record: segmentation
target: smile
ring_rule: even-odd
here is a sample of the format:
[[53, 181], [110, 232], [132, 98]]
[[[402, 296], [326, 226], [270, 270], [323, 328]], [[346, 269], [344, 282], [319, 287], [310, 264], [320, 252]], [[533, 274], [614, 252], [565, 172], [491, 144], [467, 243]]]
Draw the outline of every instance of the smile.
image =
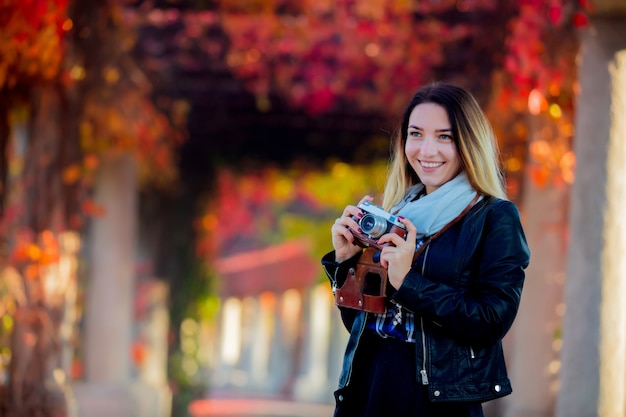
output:
[[425, 168], [435, 168], [439, 167], [443, 165], [443, 162], [428, 162], [420, 161], [420, 165], [424, 167]]

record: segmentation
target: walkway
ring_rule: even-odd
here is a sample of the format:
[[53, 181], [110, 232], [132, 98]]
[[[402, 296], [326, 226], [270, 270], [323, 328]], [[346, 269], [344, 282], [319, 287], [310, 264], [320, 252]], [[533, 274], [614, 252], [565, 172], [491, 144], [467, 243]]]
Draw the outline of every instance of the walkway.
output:
[[233, 397], [229, 395], [220, 395], [220, 393], [215, 393], [211, 397], [193, 401], [189, 406], [189, 417], [196, 417], [312, 417], [330, 417], [333, 415], [334, 407], [328, 404], [294, 402], [288, 399], [274, 398], [267, 398]]

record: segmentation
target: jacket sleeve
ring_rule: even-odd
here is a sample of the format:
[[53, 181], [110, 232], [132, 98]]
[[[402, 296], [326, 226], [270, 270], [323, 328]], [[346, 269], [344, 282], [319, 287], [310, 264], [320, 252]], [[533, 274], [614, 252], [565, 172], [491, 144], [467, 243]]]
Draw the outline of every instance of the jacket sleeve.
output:
[[[322, 257], [321, 261], [324, 270], [330, 281], [332, 289], [334, 295], [336, 289], [341, 287], [345, 282], [347, 275], [349, 269], [355, 266], [363, 252], [359, 252], [351, 258], [340, 263], [335, 261], [335, 252], [331, 251]], [[350, 331], [354, 322], [358, 310], [343, 307], [339, 307], [343, 323], [347, 330]]]
[[473, 265], [468, 285], [453, 286], [438, 282], [436, 276], [426, 277], [420, 274], [415, 265], [407, 275], [403, 283], [392, 298], [416, 313], [431, 321], [451, 338], [473, 346], [483, 346], [490, 345], [503, 338], [510, 328], [518, 311], [525, 275], [524, 269], [528, 266], [530, 255], [517, 208], [511, 202], [500, 200], [487, 211], [481, 230], [472, 230], [475, 239], [480, 239], [478, 250], [474, 251], [467, 265]]

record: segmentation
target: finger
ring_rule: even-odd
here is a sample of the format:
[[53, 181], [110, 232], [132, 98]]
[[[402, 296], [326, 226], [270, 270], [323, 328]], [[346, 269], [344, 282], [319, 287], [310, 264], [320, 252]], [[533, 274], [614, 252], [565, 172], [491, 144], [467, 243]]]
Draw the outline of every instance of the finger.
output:
[[409, 246], [413, 246], [415, 241], [415, 233], [411, 241], [410, 234], [404, 237], [394, 232], [390, 232], [382, 236], [378, 239], [378, 243], [385, 244], [383, 243], [391, 244], [396, 247]]
[[404, 243], [406, 243], [404, 239], [398, 235], [394, 233], [387, 233], [379, 238], [377, 242], [377, 243], [382, 244], [391, 244], [394, 246], [399, 246], [403, 244]]
[[356, 231], [360, 231], [360, 227], [358, 223], [355, 219], [354, 217], [341, 217], [337, 219], [336, 220], [334, 224], [335, 226], [336, 224], [339, 228], [343, 228], [344, 230], [348, 229], [352, 229]]
[[358, 203], [359, 205], [366, 201], [373, 201], [373, 196], [369, 195], [364, 196]]
[[363, 214], [361, 210], [357, 207], [352, 205], [347, 205], [342, 214], [342, 217], [349, 217], [347, 218], [354, 217], [361, 217]]
[[347, 241], [353, 244], [354, 244], [355, 237], [353, 233], [347, 228], [345, 228], [342, 233], [342, 234]]
[[366, 201], [373, 201], [374, 197], [370, 195], [366, 195], [361, 199], [357, 205], [357, 206], [350, 205], [346, 206], [342, 214], [343, 217], [360, 217], [364, 216], [362, 211], [358, 206], [359, 205]]
[[398, 218], [406, 227], [408, 232], [407, 234], [406, 241], [411, 242], [415, 242], [417, 233], [417, 230], [414, 224], [408, 219], [404, 217], [400, 216]]
[[[354, 238], [355, 238], [353, 234], [350, 230], [350, 227], [343, 224], [343, 221], [339, 222], [335, 221], [337, 222], [331, 227], [331, 232], [336, 235], [339, 235], [345, 238], [348, 242], [353, 243], [354, 243]], [[352, 221], [355, 225], [356, 225], [356, 222]], [[358, 230], [358, 226], [357, 224], [357, 228]]]
[[391, 268], [393, 263], [401, 260], [400, 255], [395, 247], [391, 246], [387, 246], [382, 249], [381, 254], [380, 261], [381, 265], [388, 269]]

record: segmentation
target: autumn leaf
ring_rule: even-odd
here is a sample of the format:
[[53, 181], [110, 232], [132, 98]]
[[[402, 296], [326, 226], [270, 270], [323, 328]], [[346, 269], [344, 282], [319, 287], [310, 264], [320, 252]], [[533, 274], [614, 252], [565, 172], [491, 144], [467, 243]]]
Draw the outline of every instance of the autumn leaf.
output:
[[74, 184], [80, 180], [81, 176], [81, 167], [76, 164], [70, 166], [63, 170], [62, 177], [63, 182], [68, 185]]
[[94, 200], [88, 199], [82, 202], [82, 209], [83, 213], [89, 216], [96, 217], [103, 217], [106, 213], [106, 209], [100, 205], [98, 205]]

